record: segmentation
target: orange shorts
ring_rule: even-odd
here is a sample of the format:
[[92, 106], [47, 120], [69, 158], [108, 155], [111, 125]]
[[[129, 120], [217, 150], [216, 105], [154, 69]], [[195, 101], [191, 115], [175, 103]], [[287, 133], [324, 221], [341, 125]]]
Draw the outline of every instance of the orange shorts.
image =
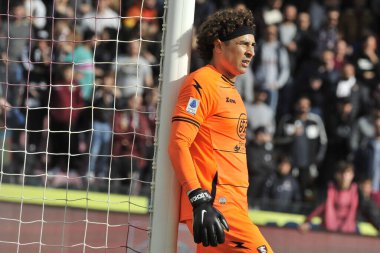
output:
[[[201, 243], [197, 245], [197, 253], [219, 253], [223, 252], [234, 253], [250, 252], [257, 253], [273, 253], [272, 249], [268, 243], [259, 230], [257, 226], [253, 224], [248, 215], [243, 212], [237, 208], [228, 208], [228, 210], [220, 210], [223, 214], [227, 221], [230, 229], [229, 232], [225, 231], [225, 242], [222, 244], [220, 244], [216, 247], [204, 247]], [[191, 233], [192, 233], [192, 220], [187, 220], [186, 223]]]

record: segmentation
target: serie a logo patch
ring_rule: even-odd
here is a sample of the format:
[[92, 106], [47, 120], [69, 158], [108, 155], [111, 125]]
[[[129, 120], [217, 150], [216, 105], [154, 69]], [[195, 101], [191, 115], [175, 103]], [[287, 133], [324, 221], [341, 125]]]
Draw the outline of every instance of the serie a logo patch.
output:
[[268, 251], [266, 246], [264, 245], [260, 246], [257, 248], [258, 253], [259, 252], [260, 253], [267, 253]]
[[188, 112], [193, 115], [195, 115], [199, 106], [200, 102], [201, 101], [192, 97], [190, 97], [190, 98], [187, 105], [186, 110]]

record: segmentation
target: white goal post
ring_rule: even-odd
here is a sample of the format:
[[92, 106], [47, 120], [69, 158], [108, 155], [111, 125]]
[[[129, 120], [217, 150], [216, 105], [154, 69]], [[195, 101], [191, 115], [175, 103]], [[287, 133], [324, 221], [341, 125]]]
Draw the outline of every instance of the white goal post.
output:
[[169, 133], [171, 122], [171, 117], [172, 109], [175, 103], [179, 89], [185, 77], [188, 73], [191, 53], [192, 30], [194, 18], [195, 0], [168, 0], [166, 3], [166, 20], [163, 28], [164, 30], [162, 59], [163, 63], [160, 76], [160, 93], [161, 95], [158, 112], [159, 112], [156, 133], [156, 146], [153, 170], [155, 178], [152, 190], [151, 217], [151, 234], [149, 252], [153, 253], [171, 253], [176, 252], [179, 214], [179, 187], [173, 171], [167, 154]]

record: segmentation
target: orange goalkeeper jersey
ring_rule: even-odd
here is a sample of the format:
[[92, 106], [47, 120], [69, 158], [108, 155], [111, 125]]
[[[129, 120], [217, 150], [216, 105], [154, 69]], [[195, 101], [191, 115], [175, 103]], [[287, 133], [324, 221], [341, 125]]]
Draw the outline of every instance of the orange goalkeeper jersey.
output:
[[188, 75], [181, 89], [173, 114], [169, 146], [169, 155], [177, 177], [182, 187], [181, 200], [181, 221], [192, 219], [192, 208], [186, 194], [189, 190], [201, 187], [215, 193], [220, 189], [231, 198], [243, 209], [247, 210], [247, 203], [248, 173], [246, 159], [246, 150], [245, 146], [246, 140], [247, 117], [245, 107], [240, 95], [233, 82], [221, 74], [210, 64]]

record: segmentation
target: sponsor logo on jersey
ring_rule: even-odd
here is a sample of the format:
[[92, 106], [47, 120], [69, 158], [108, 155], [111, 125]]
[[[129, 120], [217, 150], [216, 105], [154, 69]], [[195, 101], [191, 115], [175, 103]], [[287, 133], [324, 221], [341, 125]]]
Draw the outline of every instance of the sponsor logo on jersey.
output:
[[260, 246], [257, 248], [258, 253], [259, 252], [260, 253], [267, 253], [268, 251], [266, 246], [264, 245]]
[[226, 97], [226, 101], [227, 103], [231, 103], [236, 104], [236, 100], [228, 97]]
[[246, 134], [246, 130], [248, 122], [247, 117], [248, 116], [244, 113], [242, 113], [239, 118], [237, 126], [237, 133], [240, 138], [244, 140], [245, 140]]
[[186, 110], [188, 112], [193, 115], [195, 115], [199, 106], [200, 102], [201, 101], [192, 97], [190, 97], [190, 98], [187, 105]]
[[250, 248], [244, 246], [243, 244], [245, 244], [243, 242], [231, 241], [231, 242], [235, 244], [235, 248], [248, 249]]
[[235, 151], [233, 152], [244, 153], [246, 152], [245, 142], [243, 141], [239, 141], [234, 147], [233, 149]]

